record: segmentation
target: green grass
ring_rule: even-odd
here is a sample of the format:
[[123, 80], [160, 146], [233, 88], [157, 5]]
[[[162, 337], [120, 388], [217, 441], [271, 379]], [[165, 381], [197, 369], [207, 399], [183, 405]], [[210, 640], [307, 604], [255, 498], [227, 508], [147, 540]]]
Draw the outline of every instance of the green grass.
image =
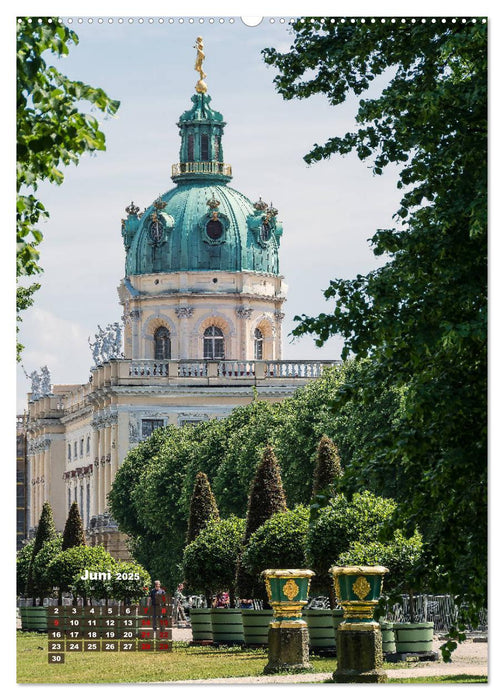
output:
[[[120, 683], [187, 680], [233, 677], [256, 676], [261, 674], [267, 662], [267, 651], [237, 648], [191, 647], [187, 643], [175, 642], [171, 653], [161, 652], [121, 652], [99, 653], [87, 652], [65, 653], [65, 664], [48, 664], [48, 637], [44, 634], [17, 632], [17, 683]], [[310, 657], [315, 672], [333, 672], [337, 663], [334, 658]]]
[[[28, 632], [17, 632], [17, 682], [25, 684], [92, 683], [136, 683], [182, 681], [201, 679], [260, 676], [267, 662], [267, 649], [242, 649], [238, 647], [192, 647], [182, 642], [174, 642], [172, 653], [162, 652], [103, 652], [99, 653], [87, 652], [65, 653], [65, 664], [48, 664], [48, 635]], [[388, 683], [487, 683], [487, 676], [459, 675], [451, 676], [441, 675], [432, 677], [388, 679]], [[311, 654], [310, 659], [314, 673], [333, 673], [336, 667], [336, 659], [332, 657], [319, 657]], [[407, 667], [407, 664], [385, 664], [385, 669]], [[303, 674], [298, 674], [301, 683]]]

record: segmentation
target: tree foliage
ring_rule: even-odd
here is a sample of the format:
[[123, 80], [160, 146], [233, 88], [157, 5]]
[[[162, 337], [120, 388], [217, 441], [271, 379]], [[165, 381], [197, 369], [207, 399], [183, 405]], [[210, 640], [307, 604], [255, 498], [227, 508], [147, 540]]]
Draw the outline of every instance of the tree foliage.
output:
[[[336, 303], [332, 312], [312, 318], [299, 315], [294, 335], [314, 333], [320, 346], [335, 333], [345, 338], [343, 356], [372, 357], [367, 380], [351, 387], [335, 401], [338, 410], [358, 392], [368, 403], [377, 383], [387, 382], [401, 393], [402, 415], [387, 438], [368, 451], [375, 465], [393, 461], [400, 469], [397, 477], [401, 490], [395, 523], [405, 525], [411, 534], [417, 524], [423, 533], [432, 571], [440, 564], [446, 572], [441, 584], [445, 591], [463, 597], [474, 615], [486, 602], [487, 525], [486, 428], [487, 357], [486, 340], [487, 308], [487, 26], [482, 22], [455, 22], [343, 23], [326, 18], [306, 18], [293, 23], [294, 40], [288, 53], [265, 49], [264, 60], [278, 69], [274, 84], [285, 99], [325, 95], [332, 105], [342, 104], [350, 94], [360, 96], [356, 130], [315, 145], [305, 158], [308, 163], [354, 151], [361, 160], [371, 159], [374, 174], [380, 174], [389, 162], [402, 165], [397, 186], [403, 191], [395, 229], [377, 231], [371, 239], [375, 254], [388, 260], [378, 269], [354, 279], [333, 279], [324, 296]], [[389, 80], [380, 95], [371, 98], [364, 93], [378, 75]], [[354, 486], [364, 487], [367, 476], [353, 472]]]
[[64, 528], [63, 537], [62, 549], [65, 550], [75, 546], [86, 545], [83, 525], [77, 502], [73, 502], [71, 505]]
[[190, 507], [187, 536], [186, 541], [188, 544], [194, 540], [202, 529], [212, 521], [219, 519], [219, 514], [216, 502], [207, 477], [203, 471], [197, 473], [192, 497]]
[[[96, 117], [78, 109], [81, 102], [88, 102], [94, 110], [99, 110], [106, 115], [115, 115], [120, 103], [110, 99], [103, 90], [70, 79], [46, 62], [47, 51], [59, 58], [68, 55], [70, 46], [78, 43], [78, 36], [56, 17], [31, 18], [25, 17], [17, 19], [17, 273], [17, 277], [30, 276], [41, 272], [38, 247], [43, 237], [39, 225], [49, 215], [44, 205], [34, 194], [42, 180], [61, 185], [64, 177], [61, 167], [78, 163], [82, 154], [105, 150], [105, 136]], [[40, 285], [34, 284], [27, 287], [19, 287], [17, 294], [17, 307], [18, 313], [32, 304], [32, 295]], [[18, 357], [23, 347], [18, 343]]]
[[297, 390], [292, 397], [273, 405], [259, 400], [235, 409], [226, 418], [202, 422], [195, 426], [169, 426], [157, 430], [146, 440], [130, 451], [117, 473], [109, 497], [110, 510], [121, 530], [130, 536], [129, 544], [132, 555], [147, 569], [153, 579], [160, 578], [168, 586], [174, 588], [182, 579], [180, 564], [186, 539], [190, 505], [196, 475], [204, 464], [221, 516], [245, 517], [250, 486], [257, 465], [267, 444], [272, 445], [282, 469], [282, 481], [289, 508], [310, 503], [318, 444], [324, 433], [339, 445], [341, 465], [346, 468], [340, 487], [351, 494], [363, 470], [370, 488], [382, 495], [391, 496], [398, 492], [396, 461], [388, 460], [378, 474], [375, 456], [370, 455], [370, 445], [389, 439], [390, 429], [401, 409], [399, 392], [388, 388], [385, 384], [375, 385], [372, 400], [366, 404], [358, 394], [337, 413], [331, 412], [331, 405], [341, 392], [347, 392], [349, 383], [357, 383], [361, 375], [369, 375], [368, 362], [347, 361], [344, 365], [325, 370], [322, 376]]

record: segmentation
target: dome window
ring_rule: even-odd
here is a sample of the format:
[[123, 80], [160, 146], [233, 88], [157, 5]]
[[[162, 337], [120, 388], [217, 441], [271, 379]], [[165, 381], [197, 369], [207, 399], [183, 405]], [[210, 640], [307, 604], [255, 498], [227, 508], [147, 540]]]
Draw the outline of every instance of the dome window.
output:
[[187, 152], [188, 150], [187, 156], [188, 162], [194, 162], [194, 137], [193, 133], [188, 135], [187, 148]]
[[262, 241], [266, 242], [270, 239], [271, 235], [271, 226], [269, 222], [270, 221], [264, 220], [263, 221], [261, 225], [261, 237]]
[[222, 330], [216, 326], [211, 326], [206, 329], [203, 335], [203, 355], [205, 360], [222, 360], [225, 358], [224, 351], [224, 336]]
[[208, 236], [211, 240], [219, 240], [223, 235], [223, 227], [222, 222], [215, 218], [208, 221], [206, 228], [206, 232]]
[[166, 327], [162, 326], [156, 330], [154, 335], [155, 357], [156, 360], [164, 360], [171, 359], [171, 340], [169, 331]]
[[156, 218], [150, 223], [149, 234], [151, 239], [155, 245], [159, 244], [162, 240], [163, 236], [163, 226], [161, 222]]
[[263, 334], [259, 328], [256, 328], [254, 332], [254, 360], [263, 360], [263, 343], [264, 339]]
[[209, 139], [207, 134], [202, 134], [201, 137], [200, 145], [201, 155], [201, 160], [204, 161], [209, 161]]

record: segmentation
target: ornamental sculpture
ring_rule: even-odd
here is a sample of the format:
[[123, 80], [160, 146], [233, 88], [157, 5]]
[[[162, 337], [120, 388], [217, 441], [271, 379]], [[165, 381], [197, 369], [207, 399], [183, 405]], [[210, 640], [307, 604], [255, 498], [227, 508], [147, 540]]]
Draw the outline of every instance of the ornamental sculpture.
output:
[[31, 380], [31, 400], [35, 400], [52, 395], [51, 387], [50, 373], [46, 365], [41, 368], [40, 372], [34, 371], [29, 375], [25, 375]]
[[88, 343], [92, 352], [94, 366], [96, 367], [112, 359], [118, 359], [123, 357], [122, 350], [122, 327], [117, 321], [113, 324], [108, 324], [104, 330], [98, 324], [98, 333], [95, 334], [95, 341], [91, 342], [88, 336]]
[[203, 70], [202, 66], [205, 55], [203, 49], [203, 41], [202, 37], [197, 37], [196, 43], [194, 47], [197, 49], [197, 56], [195, 64], [195, 70], [199, 72], [200, 78], [197, 83], [195, 87], [197, 93], [207, 93], [207, 86], [204, 81], [204, 78], [207, 77]]

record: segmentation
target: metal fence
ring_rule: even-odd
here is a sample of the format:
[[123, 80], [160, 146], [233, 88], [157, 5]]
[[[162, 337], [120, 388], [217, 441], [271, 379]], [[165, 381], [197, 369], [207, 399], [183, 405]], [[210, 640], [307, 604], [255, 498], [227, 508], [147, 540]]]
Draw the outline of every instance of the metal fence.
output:
[[[437, 595], [419, 594], [411, 598], [407, 595], [402, 595], [402, 601], [394, 604], [387, 611], [387, 620], [393, 622], [405, 622], [410, 621], [410, 604], [412, 603], [413, 611], [412, 622], [434, 622], [434, 631], [448, 631], [458, 620], [460, 611], [451, 595]], [[482, 609], [479, 614], [479, 621], [476, 629], [483, 631], [488, 630], [488, 614], [486, 609]]]

